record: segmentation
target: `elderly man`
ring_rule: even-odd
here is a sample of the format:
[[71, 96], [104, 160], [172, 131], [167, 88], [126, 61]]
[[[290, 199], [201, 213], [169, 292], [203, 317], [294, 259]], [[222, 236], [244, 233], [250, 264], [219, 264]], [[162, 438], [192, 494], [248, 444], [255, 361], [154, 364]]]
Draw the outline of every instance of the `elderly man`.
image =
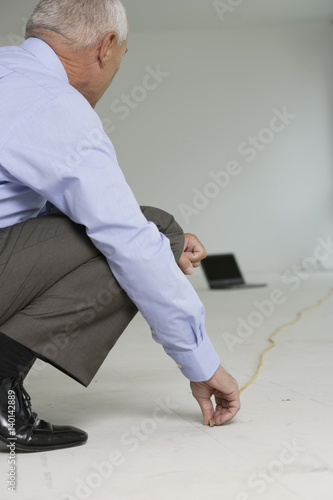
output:
[[[237, 383], [222, 367], [205, 331], [203, 306], [186, 277], [207, 253], [195, 235], [184, 234], [174, 219], [165, 212], [147, 207], [140, 209], [118, 165], [114, 149], [94, 109], [114, 78], [127, 51], [128, 26], [125, 10], [119, 0], [40, 0], [27, 25], [27, 40], [19, 47], [0, 48], [0, 280], [0, 439], [5, 443], [16, 434], [16, 450], [45, 451], [80, 445], [86, 442], [88, 434], [74, 427], [56, 426], [39, 419], [32, 409], [30, 399], [23, 386], [23, 380], [37, 357], [46, 361], [87, 387], [108, 353], [139, 309], [151, 327], [153, 338], [162, 345], [191, 383], [192, 393], [200, 405], [206, 426], [212, 419], [218, 426], [233, 418], [240, 408]], [[56, 209], [50, 216], [45, 208], [47, 199]]]

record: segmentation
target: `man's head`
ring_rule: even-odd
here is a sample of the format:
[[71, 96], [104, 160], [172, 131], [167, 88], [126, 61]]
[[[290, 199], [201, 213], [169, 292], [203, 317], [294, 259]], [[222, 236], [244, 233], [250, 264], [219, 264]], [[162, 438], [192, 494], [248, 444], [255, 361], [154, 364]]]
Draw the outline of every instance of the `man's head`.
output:
[[26, 29], [26, 37], [39, 36], [41, 30], [47, 30], [58, 34], [64, 37], [73, 50], [82, 51], [101, 42], [106, 34], [112, 31], [116, 34], [118, 44], [121, 45], [127, 40], [128, 34], [128, 24], [125, 9], [119, 0], [40, 0], [33, 13], [28, 21]]
[[71, 84], [85, 96], [94, 107], [111, 83], [119, 68], [123, 55], [127, 52], [128, 26], [125, 8], [119, 0], [40, 0], [29, 20], [26, 29], [26, 38], [33, 37], [39, 38], [49, 44], [57, 54], [65, 67]]

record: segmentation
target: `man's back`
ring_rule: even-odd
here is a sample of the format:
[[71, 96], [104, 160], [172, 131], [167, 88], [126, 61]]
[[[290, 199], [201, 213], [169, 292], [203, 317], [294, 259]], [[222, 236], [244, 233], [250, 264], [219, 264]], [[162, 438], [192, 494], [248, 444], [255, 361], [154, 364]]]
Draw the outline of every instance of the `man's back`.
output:
[[[23, 48], [27, 41], [20, 47], [4, 47], [0, 48], [0, 100], [1, 104], [0, 127], [0, 148], [6, 136], [6, 133], [29, 113], [33, 111], [36, 106], [42, 106], [44, 102], [51, 99], [64, 92], [77, 92], [73, 88], [69, 86], [67, 76], [63, 68], [63, 80], [52, 71], [52, 60], [49, 64], [49, 68], [39, 60], [31, 53]], [[34, 45], [35, 40], [29, 39], [29, 45]]]
[[[66, 135], [66, 125], [69, 121], [64, 112], [71, 108], [74, 115], [77, 111], [77, 102], [85, 112], [94, 114], [86, 100], [69, 83], [66, 72], [57, 56], [50, 47], [40, 40], [30, 38], [19, 47], [8, 47], [0, 48], [0, 100], [1, 104], [0, 123], [0, 227], [6, 227], [38, 215], [46, 200], [38, 190], [38, 183], [34, 184], [34, 189], [29, 189], [29, 183], [25, 181], [24, 173], [26, 168], [29, 155], [25, 154], [27, 149], [31, 146], [32, 153], [49, 142], [49, 159], [45, 156], [44, 166], [45, 174], [51, 165], [52, 151], [52, 125], [56, 126], [58, 134], [63, 129]], [[19, 147], [13, 152], [10, 145], [14, 137], [21, 137]], [[27, 135], [27, 131], [32, 134], [36, 140], [34, 144]], [[38, 59], [31, 51], [38, 51]], [[38, 161], [33, 165], [38, 170]], [[52, 111], [54, 105], [54, 116]]]

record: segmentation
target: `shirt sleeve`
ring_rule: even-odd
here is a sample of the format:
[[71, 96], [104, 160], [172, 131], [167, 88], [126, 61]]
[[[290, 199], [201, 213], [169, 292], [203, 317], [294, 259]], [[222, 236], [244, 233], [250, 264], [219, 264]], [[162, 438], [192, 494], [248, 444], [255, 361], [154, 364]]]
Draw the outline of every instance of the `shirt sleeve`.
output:
[[1, 155], [1, 164], [9, 179], [29, 188], [51, 202], [75, 222], [85, 226], [88, 236], [105, 257], [118, 282], [136, 305], [152, 329], [153, 338], [163, 346], [167, 354], [173, 358], [184, 375], [192, 381], [209, 380], [218, 368], [220, 361], [205, 331], [204, 308], [195, 291], [176, 263], [168, 240], [153, 223], [147, 222], [118, 164], [114, 148], [108, 136], [104, 133], [101, 121], [85, 99], [75, 91], [41, 102], [14, 126], [5, 139]]

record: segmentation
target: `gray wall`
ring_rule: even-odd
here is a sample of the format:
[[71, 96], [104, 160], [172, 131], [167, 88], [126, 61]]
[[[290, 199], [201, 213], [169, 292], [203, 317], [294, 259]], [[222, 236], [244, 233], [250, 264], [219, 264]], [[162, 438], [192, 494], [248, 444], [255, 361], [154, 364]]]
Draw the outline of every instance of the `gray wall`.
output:
[[[332, 59], [333, 37], [331, 23], [310, 23], [213, 30], [152, 33], [133, 33], [130, 38], [129, 49], [117, 78], [98, 106], [97, 110], [116, 148], [120, 164], [139, 202], [158, 206], [173, 213], [186, 230], [198, 234], [210, 252], [236, 252], [245, 271], [283, 270], [314, 254], [317, 237], [325, 238], [332, 233], [333, 186], [332, 155], [332, 97], [333, 82]], [[2, 45], [18, 43], [23, 24], [22, 16], [28, 15], [34, 2], [15, 3], [7, 2], [0, 23], [0, 41]], [[295, 118], [272, 120], [285, 109]], [[163, 75], [153, 76], [158, 66]], [[257, 138], [256, 146], [248, 144]]]

